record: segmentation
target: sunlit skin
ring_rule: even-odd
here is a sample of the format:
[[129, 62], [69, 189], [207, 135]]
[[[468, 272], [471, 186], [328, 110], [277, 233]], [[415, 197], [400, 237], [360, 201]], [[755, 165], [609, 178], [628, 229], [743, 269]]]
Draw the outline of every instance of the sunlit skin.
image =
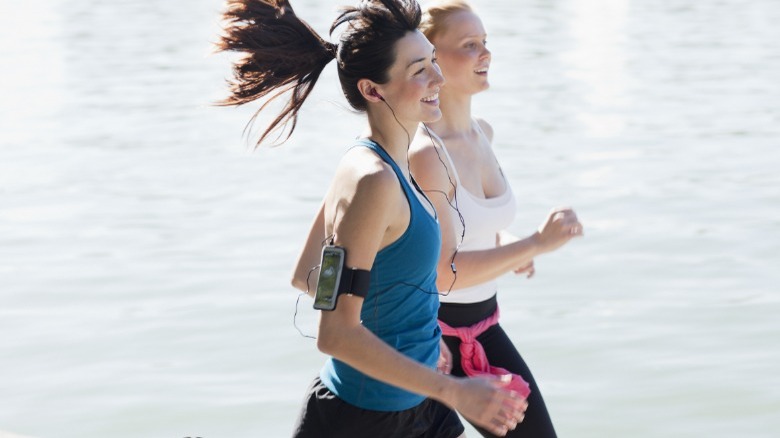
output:
[[462, 11], [451, 14], [446, 21], [446, 28], [435, 39], [435, 43], [439, 64], [449, 84], [445, 93], [459, 94], [464, 93], [470, 95], [486, 90], [489, 86], [488, 79], [488, 72], [491, 60], [491, 53], [487, 46], [487, 34], [481, 21], [477, 15], [468, 11]]
[[[440, 137], [446, 146], [462, 184], [460, 188], [479, 198], [492, 198], [502, 195], [509, 187], [492, 148], [493, 129], [486, 121], [474, 118], [471, 109], [472, 96], [489, 88], [488, 74], [492, 55], [487, 48], [487, 34], [481, 20], [475, 13], [468, 11], [457, 11], [446, 17], [445, 25], [433, 38], [439, 65], [446, 79], [440, 93], [441, 120], [424, 124]], [[555, 250], [573, 238], [582, 235], [582, 226], [571, 208], [554, 208], [535, 233], [522, 239], [503, 231], [496, 234], [496, 249], [473, 251], [459, 251], [457, 257], [457, 283], [452, 293], [457, 293], [457, 289], [477, 285], [494, 279], [507, 272], [523, 273], [529, 276], [534, 274], [533, 258], [537, 256]], [[457, 218], [449, 205], [454, 195], [448, 162], [443, 166], [432, 139], [421, 129], [411, 150], [411, 168], [416, 179], [429, 194], [439, 215], [442, 234], [441, 258], [437, 273], [437, 287], [445, 291], [453, 284], [454, 274], [449, 264], [460, 242], [459, 234], [456, 230]]]
[[[523, 418], [527, 403], [515, 393], [502, 389], [507, 382], [489, 378], [457, 379], [434, 371], [400, 353], [376, 336], [361, 323], [362, 298], [355, 295], [341, 295], [335, 310], [321, 313], [317, 339], [318, 348], [323, 352], [349, 364], [367, 375], [388, 383], [437, 400], [455, 409], [467, 418], [502, 435]], [[396, 241], [407, 229], [410, 219], [409, 203], [391, 166], [367, 148], [357, 147], [345, 153], [314, 222], [295, 269], [292, 282], [294, 286], [312, 294], [317, 285], [309, 282], [309, 270], [318, 264], [322, 242], [332, 235], [334, 244], [346, 248], [346, 267], [370, 270], [379, 251]], [[389, 80], [383, 85], [364, 78], [357, 82], [358, 89], [367, 103], [368, 128], [363, 134], [382, 146], [399, 166], [405, 177], [409, 179], [406, 163], [409, 145], [420, 122], [433, 122], [441, 118], [438, 95], [444, 81], [435, 59], [434, 47], [419, 31], [407, 33], [395, 45], [395, 61], [388, 71]]]
[[[368, 80], [362, 80], [357, 84], [369, 102], [369, 121], [390, 116], [395, 128], [400, 122], [412, 136], [419, 122], [434, 122], [441, 118], [438, 96], [444, 80], [437, 62], [435, 48], [420, 31], [409, 33], [400, 40], [396, 47], [396, 61], [389, 70], [390, 81], [381, 85]], [[372, 124], [371, 132], [367, 135], [382, 144], [382, 140], [385, 135], [381, 129], [375, 128], [376, 124]], [[406, 162], [405, 151], [404, 156], [399, 158], [398, 163]], [[408, 138], [403, 144], [408, 147]], [[393, 112], [398, 121], [393, 118]], [[383, 97], [383, 101], [378, 96]]]
[[[487, 46], [487, 34], [479, 17], [471, 11], [461, 10], [449, 14], [432, 36], [440, 67], [447, 81], [442, 87], [440, 94], [441, 119], [423, 124], [411, 149], [410, 158], [411, 171], [423, 189], [430, 197], [439, 215], [442, 243], [437, 271], [437, 285], [440, 290], [452, 289], [450, 293], [457, 294], [458, 290], [491, 281], [508, 272], [513, 272], [531, 277], [535, 272], [533, 261], [536, 256], [555, 250], [573, 238], [582, 235], [583, 230], [573, 210], [567, 207], [553, 209], [534, 233], [524, 238], [517, 237], [503, 230], [496, 232], [494, 248], [460, 251], [460, 224], [453, 206], [457, 195], [486, 199], [503, 196], [510, 188], [492, 149], [493, 129], [486, 121], [473, 117], [471, 109], [472, 96], [490, 88], [488, 78], [492, 55]], [[439, 369], [445, 372], [451, 371], [451, 355], [444, 349], [439, 360]], [[443, 159], [440, 151], [444, 146], [452, 160]], [[457, 277], [451, 265], [457, 252]], [[454, 184], [452, 174], [458, 173], [459, 185]], [[516, 424], [505, 424], [506, 429], [514, 429]], [[442, 140], [428, 134], [428, 128]]]

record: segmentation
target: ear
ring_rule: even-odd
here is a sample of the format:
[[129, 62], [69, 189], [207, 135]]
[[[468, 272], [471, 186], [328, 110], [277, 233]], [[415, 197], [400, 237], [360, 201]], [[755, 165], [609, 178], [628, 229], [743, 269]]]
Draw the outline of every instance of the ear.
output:
[[369, 102], [379, 102], [384, 100], [382, 93], [379, 89], [380, 86], [374, 82], [368, 79], [360, 79], [357, 83], [357, 87], [364, 99]]

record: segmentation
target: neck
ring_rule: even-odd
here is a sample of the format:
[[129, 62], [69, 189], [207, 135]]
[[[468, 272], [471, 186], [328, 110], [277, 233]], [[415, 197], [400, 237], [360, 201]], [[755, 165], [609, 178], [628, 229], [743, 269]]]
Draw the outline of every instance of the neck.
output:
[[367, 112], [369, 125], [368, 129], [365, 135], [380, 145], [390, 156], [396, 163], [404, 174], [408, 177], [408, 150], [417, 128], [418, 122], [412, 122], [399, 118], [397, 122], [392, 113], [387, 107], [371, 109]]
[[439, 93], [440, 107], [442, 113], [442, 117], [439, 121], [427, 124], [442, 137], [448, 136], [466, 134], [473, 130], [471, 108], [471, 95], [462, 93], [458, 93], [447, 90], [445, 85]]

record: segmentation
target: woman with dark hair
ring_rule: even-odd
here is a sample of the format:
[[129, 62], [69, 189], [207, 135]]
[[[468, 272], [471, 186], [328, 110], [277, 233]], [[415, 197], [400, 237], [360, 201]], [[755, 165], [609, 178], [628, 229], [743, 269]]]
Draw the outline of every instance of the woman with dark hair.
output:
[[260, 137], [261, 142], [273, 131], [289, 125], [292, 134], [298, 112], [325, 66], [335, 58], [342, 89], [351, 106], [367, 114], [368, 124], [366, 135], [344, 154], [312, 227], [293, 274], [293, 285], [311, 294], [317, 287], [308, 276], [319, 263], [323, 242], [345, 249], [345, 260], [340, 272], [367, 273], [369, 286], [355, 286], [336, 296], [336, 309], [321, 312], [317, 341], [318, 349], [331, 356], [310, 388], [294, 433], [295, 437], [462, 437], [464, 429], [453, 408], [467, 418], [501, 436], [522, 420], [526, 401], [497, 378], [461, 379], [436, 372], [441, 333], [436, 320], [439, 303], [435, 282], [440, 236], [435, 211], [409, 175], [407, 153], [414, 133], [420, 121], [433, 121], [441, 117], [437, 96], [443, 81], [431, 44], [417, 29], [422, 13], [414, 0], [369, 0], [343, 10], [330, 30], [344, 25], [338, 46], [325, 41], [295, 14], [286, 0], [229, 0], [225, 32], [218, 47], [246, 55], [234, 65], [235, 78], [226, 105], [238, 105], [290, 91], [286, 106]]
[[[529, 368], [499, 323], [496, 277], [511, 271], [534, 275], [534, 257], [555, 250], [584, 232], [572, 208], [553, 209], [536, 231], [521, 240], [505, 231], [516, 215], [515, 196], [491, 148], [493, 130], [486, 121], [474, 118], [471, 111], [472, 96], [487, 89], [491, 54], [486, 45], [486, 33], [481, 21], [465, 0], [441, 0], [427, 5], [420, 28], [435, 46], [442, 71], [448, 80], [440, 91], [442, 118], [422, 125], [411, 151], [411, 169], [425, 192], [429, 194], [439, 214], [442, 234], [442, 244], [437, 281], [441, 290], [453, 289], [442, 301], [438, 315], [444, 332], [444, 340], [452, 353], [452, 375], [473, 376], [475, 362], [484, 366], [499, 367], [520, 377], [529, 384], [528, 408], [523, 422], [506, 436], [542, 438], [555, 437], [555, 431], [540, 391]], [[495, 436], [495, 432], [475, 425], [485, 437]]]

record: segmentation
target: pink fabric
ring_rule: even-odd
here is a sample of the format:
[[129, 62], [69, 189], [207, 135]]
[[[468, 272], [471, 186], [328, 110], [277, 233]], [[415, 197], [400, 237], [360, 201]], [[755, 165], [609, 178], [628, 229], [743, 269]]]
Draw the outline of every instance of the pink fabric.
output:
[[510, 389], [515, 391], [524, 397], [527, 398], [531, 391], [528, 384], [521, 376], [511, 373], [503, 368], [491, 366], [488, 362], [485, 351], [476, 338], [490, 327], [496, 324], [499, 319], [499, 311], [497, 308], [493, 315], [482, 321], [468, 327], [460, 327], [454, 328], [439, 320], [439, 324], [444, 335], [457, 337], [462, 341], [459, 348], [461, 355], [461, 364], [464, 371], [468, 377], [472, 377], [484, 375], [492, 375], [496, 376], [511, 375], [511, 382], [506, 386]]

